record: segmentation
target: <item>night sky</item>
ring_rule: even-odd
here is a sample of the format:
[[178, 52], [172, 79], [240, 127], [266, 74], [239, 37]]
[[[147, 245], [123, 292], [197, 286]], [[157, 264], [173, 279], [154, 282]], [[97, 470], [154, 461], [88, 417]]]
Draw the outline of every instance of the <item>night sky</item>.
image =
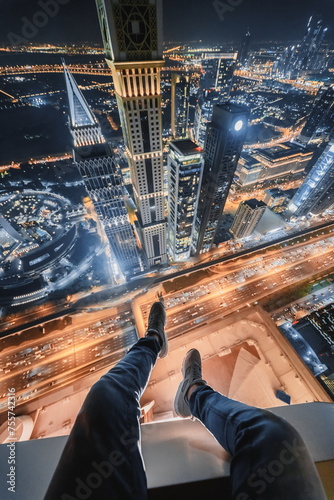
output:
[[[203, 40], [203, 42], [238, 42], [246, 28], [250, 27], [254, 41], [287, 40], [300, 40], [303, 36], [308, 18], [314, 13], [320, 10], [330, 29], [326, 39], [334, 42], [334, 0], [233, 0], [233, 4], [240, 3], [232, 12], [226, 12], [225, 19], [221, 20], [212, 0], [164, 0], [164, 41], [184, 41]], [[101, 43], [97, 14], [94, 0], [58, 0], [64, 4], [59, 6], [59, 13], [49, 19], [45, 27], [41, 27], [31, 40], [46, 43], [77, 43], [84, 41]], [[53, 2], [57, 0], [0, 0], [0, 43], [8, 43], [8, 34], [13, 33], [21, 36], [24, 24], [23, 17], [31, 20], [36, 12], [41, 10], [39, 2]], [[229, 0], [222, 0], [221, 4], [228, 4]]]

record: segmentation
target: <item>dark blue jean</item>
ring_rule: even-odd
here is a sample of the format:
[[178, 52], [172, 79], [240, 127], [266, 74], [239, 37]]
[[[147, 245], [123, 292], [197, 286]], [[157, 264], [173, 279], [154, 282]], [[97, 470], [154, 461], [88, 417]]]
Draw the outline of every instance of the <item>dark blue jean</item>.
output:
[[[145, 470], [140, 449], [140, 398], [147, 385], [152, 369], [156, 362], [159, 351], [158, 341], [153, 338], [145, 338], [138, 341], [121, 361], [98, 381], [90, 390], [78, 415], [46, 494], [44, 500], [141, 500], [147, 498], [147, 486]], [[231, 464], [231, 476], [235, 500], [253, 499], [320, 500], [325, 498], [317, 473], [301, 438], [289, 424], [268, 412], [247, 406], [224, 397], [207, 386], [194, 390], [189, 402], [192, 413], [209, 429], [223, 447], [233, 456]]]

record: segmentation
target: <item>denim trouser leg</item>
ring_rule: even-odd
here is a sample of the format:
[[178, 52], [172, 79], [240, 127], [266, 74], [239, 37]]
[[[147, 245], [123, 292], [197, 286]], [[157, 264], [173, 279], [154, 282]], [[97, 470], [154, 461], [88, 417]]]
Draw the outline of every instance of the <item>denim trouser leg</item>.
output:
[[231, 466], [231, 476], [233, 500], [322, 500], [326, 499], [317, 471], [302, 439], [295, 429], [283, 419], [276, 416], [268, 411], [248, 406], [228, 398], [216, 392], [210, 386], [202, 386], [194, 390], [189, 399], [189, 405], [192, 415], [199, 419], [225, 449], [232, 455]]
[[139, 425], [140, 409], [140, 398], [147, 385], [152, 369], [155, 365], [160, 348], [158, 341], [152, 337], [139, 340], [119, 363], [94, 384], [88, 394], [78, 415], [46, 494], [45, 500], [139, 500], [147, 498], [147, 488], [146, 477], [140, 449], [140, 429]]

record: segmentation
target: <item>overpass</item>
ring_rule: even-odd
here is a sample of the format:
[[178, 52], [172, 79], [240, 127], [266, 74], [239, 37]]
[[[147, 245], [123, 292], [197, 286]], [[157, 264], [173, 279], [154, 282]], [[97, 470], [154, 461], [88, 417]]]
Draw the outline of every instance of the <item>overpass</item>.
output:
[[[26, 65], [24, 66], [0, 67], [0, 76], [6, 76], [27, 74], [56, 73], [63, 73], [63, 65]], [[111, 71], [103, 62], [99, 64], [75, 65], [69, 65], [68, 68], [72, 74], [81, 74], [99, 76], [112, 76]], [[162, 71], [174, 71], [179, 72], [185, 70], [180, 67], [163, 67]], [[198, 71], [198, 67], [187, 67], [187, 71]]]

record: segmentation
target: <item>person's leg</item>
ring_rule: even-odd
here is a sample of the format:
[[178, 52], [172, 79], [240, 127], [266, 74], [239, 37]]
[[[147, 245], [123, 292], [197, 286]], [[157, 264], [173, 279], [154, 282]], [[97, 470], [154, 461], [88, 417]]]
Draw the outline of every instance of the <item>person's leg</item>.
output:
[[157, 339], [151, 337], [139, 340], [119, 363], [101, 378], [90, 390], [78, 415], [46, 494], [45, 500], [70, 500], [77, 499], [102, 500], [106, 499], [121, 500], [133, 499], [138, 500], [147, 498], [147, 488], [146, 477], [140, 449], [140, 430], [139, 426], [140, 410], [140, 397], [145, 389], [161, 348]]
[[176, 413], [180, 416], [185, 417], [192, 415], [201, 421], [223, 447], [232, 455], [231, 466], [231, 476], [233, 500], [322, 500], [326, 498], [316, 469], [303, 441], [295, 429], [284, 420], [267, 411], [249, 406], [228, 398], [214, 391], [202, 378], [200, 353], [193, 348], [185, 357], [182, 368], [183, 378], [176, 395], [174, 405]]
[[306, 500], [322, 500], [326, 499], [318, 474], [303, 440], [294, 428], [283, 419], [268, 411], [248, 406], [228, 398], [216, 392], [210, 386], [202, 386], [195, 389], [189, 399], [189, 407], [192, 415], [200, 420], [224, 448], [232, 455], [231, 466], [231, 476], [233, 499], [238, 500], [263, 499]]
[[146, 387], [152, 370], [158, 357], [165, 357], [169, 349], [165, 331], [166, 315], [162, 299], [151, 307], [146, 335], [135, 344], [121, 361], [98, 381], [90, 390], [78, 415], [44, 499], [49, 500], [141, 500], [147, 498], [147, 488], [146, 477], [140, 449], [140, 398]]

